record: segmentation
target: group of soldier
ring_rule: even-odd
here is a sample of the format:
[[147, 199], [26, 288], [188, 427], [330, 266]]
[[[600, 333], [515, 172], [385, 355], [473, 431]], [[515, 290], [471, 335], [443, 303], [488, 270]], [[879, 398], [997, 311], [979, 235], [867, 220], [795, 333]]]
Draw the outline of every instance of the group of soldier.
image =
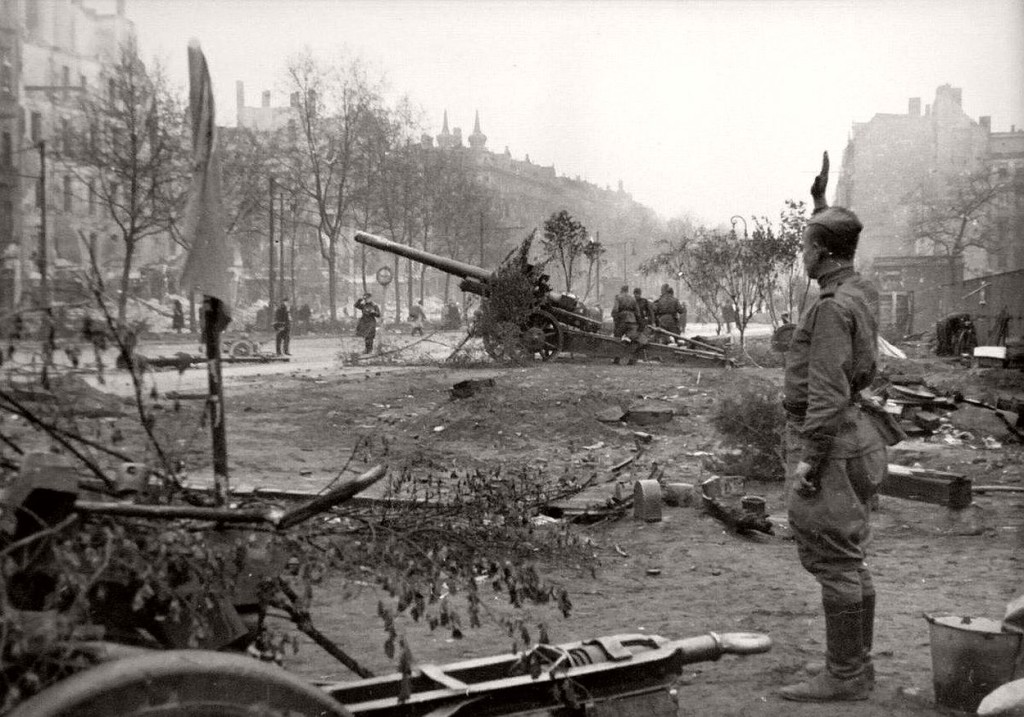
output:
[[[611, 313], [614, 336], [625, 343], [641, 344], [646, 341], [649, 334], [654, 333], [654, 339], [660, 343], [679, 342], [676, 337], [681, 336], [685, 330], [687, 317], [687, 308], [674, 294], [673, 287], [664, 283], [661, 288], [661, 295], [653, 302], [642, 296], [642, 290], [638, 287], [633, 289], [632, 296], [627, 285], [623, 285], [615, 298]], [[629, 359], [628, 363], [632, 364], [636, 361], [635, 355]], [[615, 364], [620, 361], [616, 357]]]

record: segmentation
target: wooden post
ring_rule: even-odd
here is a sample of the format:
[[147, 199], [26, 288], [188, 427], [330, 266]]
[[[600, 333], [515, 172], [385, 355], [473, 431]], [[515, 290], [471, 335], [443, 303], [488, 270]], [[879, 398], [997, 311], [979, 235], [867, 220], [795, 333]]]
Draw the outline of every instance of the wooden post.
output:
[[219, 505], [225, 504], [229, 488], [228, 463], [225, 420], [226, 414], [224, 405], [220, 347], [220, 335], [228, 322], [221, 300], [204, 294], [203, 305], [203, 337], [206, 349], [209, 391], [207, 400], [208, 418], [210, 422], [216, 499]]

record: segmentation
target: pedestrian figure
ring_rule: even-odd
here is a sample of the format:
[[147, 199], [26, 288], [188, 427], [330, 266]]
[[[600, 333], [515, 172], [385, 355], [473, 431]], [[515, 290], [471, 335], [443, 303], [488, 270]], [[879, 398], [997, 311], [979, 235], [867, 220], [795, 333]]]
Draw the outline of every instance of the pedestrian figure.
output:
[[722, 322], [725, 323], [727, 333], [731, 334], [732, 328], [732, 324], [737, 321], [737, 312], [732, 302], [726, 302], [721, 305]]
[[308, 303], [304, 303], [297, 311], [297, 319], [301, 333], [305, 334], [311, 332], [311, 322], [312, 314], [310, 305]]
[[364, 338], [364, 354], [372, 353], [376, 332], [377, 318], [381, 316], [381, 311], [379, 307], [372, 299], [372, 293], [367, 292], [355, 302], [355, 309], [361, 312], [356, 328], [356, 335]]
[[809, 277], [818, 281], [821, 293], [797, 324], [786, 359], [783, 403], [786, 413], [786, 489], [789, 523], [795, 536], [800, 563], [820, 584], [825, 621], [826, 666], [822, 672], [806, 682], [783, 688], [779, 693], [787, 700], [818, 702], [865, 700], [875, 685], [871, 655], [876, 595], [864, 550], [870, 538], [870, 502], [884, 476], [887, 467], [886, 442], [858, 400], [861, 391], [869, 387], [876, 375], [878, 291], [852, 268], [862, 224], [853, 212], [841, 207], [829, 208], [824, 198], [829, 161], [825, 153], [821, 172], [811, 188], [815, 208], [803, 235], [803, 263]]
[[176, 333], [181, 334], [185, 324], [183, 309], [180, 299], [174, 299], [172, 306], [172, 328]]
[[276, 331], [275, 340], [276, 355], [290, 355], [289, 349], [290, 345], [291, 315], [287, 299], [282, 299], [275, 311], [273, 327]]
[[425, 317], [423, 306], [423, 301], [419, 300], [416, 304], [411, 307], [409, 311], [409, 319], [412, 323], [411, 335], [423, 336], [423, 328]]

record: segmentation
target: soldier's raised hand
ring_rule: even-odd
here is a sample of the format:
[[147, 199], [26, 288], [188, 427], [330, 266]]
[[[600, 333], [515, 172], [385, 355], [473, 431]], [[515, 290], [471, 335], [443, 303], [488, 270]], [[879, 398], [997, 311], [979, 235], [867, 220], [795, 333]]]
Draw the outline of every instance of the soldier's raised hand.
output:
[[825, 195], [828, 182], [829, 166], [829, 161], [828, 152], [824, 151], [820, 173], [816, 176], [812, 184], [810, 191], [814, 204], [815, 211], [819, 211], [828, 207]]

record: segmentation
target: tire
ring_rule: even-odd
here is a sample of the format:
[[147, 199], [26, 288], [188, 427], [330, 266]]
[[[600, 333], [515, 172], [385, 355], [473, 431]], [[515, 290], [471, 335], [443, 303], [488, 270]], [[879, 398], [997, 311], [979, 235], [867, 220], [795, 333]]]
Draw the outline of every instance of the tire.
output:
[[528, 319], [527, 326], [524, 332], [523, 342], [529, 352], [540, 357], [542, 361], [547, 361], [562, 350], [563, 340], [563, 333], [560, 325], [556, 319], [547, 312], [538, 311], [531, 314]]
[[163, 651], [107, 662], [67, 678], [16, 707], [7, 717], [257, 717], [352, 717], [351, 712], [322, 691], [280, 668], [242, 655], [200, 650]]
[[234, 358], [243, 358], [253, 356], [255, 352], [252, 343], [244, 339], [235, 342], [232, 346], [230, 356]]

